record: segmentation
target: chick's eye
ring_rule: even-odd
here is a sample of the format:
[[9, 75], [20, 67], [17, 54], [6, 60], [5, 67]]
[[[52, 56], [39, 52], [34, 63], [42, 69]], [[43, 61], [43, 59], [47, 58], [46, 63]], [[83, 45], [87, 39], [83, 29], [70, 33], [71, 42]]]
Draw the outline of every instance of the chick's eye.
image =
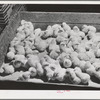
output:
[[53, 77], [57, 77], [58, 75], [58, 73], [54, 73]]
[[63, 45], [63, 47], [67, 45], [63, 44], [61, 44], [62, 47]]
[[66, 74], [69, 75], [69, 73], [70, 72], [66, 71]]
[[56, 69], [54, 67], [50, 67], [52, 68], [50, 69], [54, 71]]

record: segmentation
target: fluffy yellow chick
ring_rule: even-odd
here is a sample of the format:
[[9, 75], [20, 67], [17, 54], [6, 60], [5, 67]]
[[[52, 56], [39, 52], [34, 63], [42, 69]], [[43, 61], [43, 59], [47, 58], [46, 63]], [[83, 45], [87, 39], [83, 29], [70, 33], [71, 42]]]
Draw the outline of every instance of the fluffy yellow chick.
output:
[[41, 36], [40, 35], [42, 30], [39, 28], [38, 28], [34, 30], [35, 37]]
[[77, 27], [79, 26], [74, 26], [73, 29], [74, 32], [79, 32], [81, 30]]
[[52, 25], [53, 30], [54, 30], [58, 29], [63, 31], [63, 29], [60, 24], [56, 24]]
[[27, 63], [30, 65], [28, 66], [35, 67], [36, 67], [36, 63], [39, 62], [39, 59], [37, 55], [30, 55], [30, 58], [29, 56]]
[[70, 59], [70, 54], [65, 54], [67, 53], [63, 52], [58, 56], [57, 60], [60, 61], [58, 62], [62, 64], [64, 59]]
[[59, 32], [61, 32], [63, 31], [58, 28], [55, 29], [53, 29], [53, 37], [57, 38], [56, 37], [58, 36]]
[[64, 58], [63, 61], [63, 66], [66, 68], [68, 68], [72, 66], [72, 63], [70, 59], [68, 59]]
[[50, 44], [49, 46], [49, 50], [50, 52], [53, 51], [60, 52], [59, 45], [56, 44], [56, 40], [54, 39], [53, 39]]
[[52, 36], [53, 36], [53, 30], [52, 26], [49, 25], [45, 31], [42, 36], [43, 39], [44, 37], [44, 39], [49, 37]]
[[87, 56], [91, 59], [91, 58], [95, 58], [95, 56], [94, 51], [90, 49], [90, 50], [86, 52]]
[[35, 34], [33, 33], [31, 33], [29, 37], [30, 39], [29, 40], [33, 42], [35, 38]]
[[89, 56], [88, 58], [87, 54], [82, 52], [83, 53], [79, 53], [78, 56], [78, 57], [80, 60], [89, 61]]
[[67, 39], [68, 37], [68, 33], [66, 32], [61, 32], [57, 34], [59, 35], [57, 36], [59, 36], [63, 37]]
[[90, 80], [90, 75], [86, 73], [83, 73], [79, 67], [75, 67], [74, 70], [78, 78], [79, 77], [81, 79], [82, 83], [88, 83]]
[[25, 38], [26, 37], [24, 32], [18, 32], [16, 35], [17, 38], [21, 40], [24, 40]]
[[25, 20], [21, 20], [21, 25], [23, 25], [27, 22]]
[[33, 36], [32, 35], [33, 35], [35, 34], [33, 34], [31, 35], [27, 37], [24, 39], [26, 46], [27, 44], [29, 45], [32, 44], [30, 45], [34, 44], [35, 35], [33, 38]]
[[59, 81], [62, 82], [66, 79], [67, 75], [66, 73], [66, 69], [64, 68], [58, 68], [54, 73], [54, 78]]
[[58, 35], [56, 38], [57, 43], [60, 43], [66, 40], [66, 38], [62, 36]]
[[27, 70], [31, 67], [28, 62], [28, 60], [27, 60], [23, 67], [24, 68]]
[[88, 27], [89, 31], [96, 33], [96, 28], [93, 26], [89, 25]]
[[41, 61], [40, 60], [41, 64], [45, 62], [51, 63], [52, 61], [50, 57], [51, 56], [45, 55], [40, 59]]
[[94, 74], [96, 71], [94, 66], [88, 61], [87, 61], [84, 68], [86, 72], [90, 75], [94, 75]]
[[18, 80], [21, 81], [28, 81], [29, 78], [30, 80], [30, 73], [31, 72], [27, 71], [25, 72], [20, 76]]
[[57, 63], [52, 64], [54, 63], [48, 65], [49, 68], [54, 71], [58, 69], [61, 69], [61, 67], [59, 63], [60, 62], [55, 62]]
[[74, 66], [80, 66], [80, 61], [78, 57], [71, 54], [71, 56], [70, 54], [71, 60]]
[[37, 75], [37, 71], [36, 68], [32, 67], [29, 68], [30, 75], [31, 77], [35, 77]]
[[81, 36], [80, 38], [78, 33], [74, 33], [76, 34], [70, 36], [70, 40], [74, 43], [75, 42], [79, 42], [80, 44], [81, 40]]
[[19, 44], [20, 44], [21, 41], [16, 37], [10, 42], [10, 46], [13, 47]]
[[65, 32], [66, 31], [71, 31], [71, 27], [69, 25], [64, 22], [63, 21], [62, 26]]
[[46, 39], [47, 44], [50, 45], [51, 41], [55, 38], [50, 37]]
[[19, 32], [21, 31], [24, 30], [24, 25], [20, 26], [17, 28], [18, 33]]
[[25, 53], [26, 55], [31, 54], [33, 54], [33, 50], [28, 46], [26, 46], [25, 49]]
[[32, 22], [27, 22], [28, 26], [28, 28], [29, 28], [32, 33], [34, 29], [34, 26]]
[[94, 76], [100, 80], [100, 71], [95, 71], [94, 74]]
[[25, 50], [23, 46], [17, 45], [16, 45], [15, 49], [17, 54], [24, 55], [25, 55]]
[[13, 61], [13, 65], [15, 69], [19, 68], [24, 65], [23, 64], [21, 61]]
[[10, 52], [16, 53], [15, 48], [13, 47], [9, 47], [9, 52], [12, 51]]
[[7, 53], [7, 57], [9, 60], [13, 60], [15, 56], [14, 52], [11, 51]]
[[48, 42], [47, 44], [46, 40], [43, 40], [39, 37], [38, 36], [35, 40], [34, 46], [35, 46], [37, 50], [41, 52], [46, 50], [47, 46], [48, 48]]
[[33, 55], [39, 54], [39, 51], [37, 50], [33, 50]]
[[77, 50], [75, 50], [79, 53], [80, 52], [86, 52], [86, 50], [84, 46], [82, 45], [78, 45]]
[[4, 71], [4, 69], [2, 68], [0, 68], [0, 73], [3, 73]]
[[24, 47], [25, 45], [26, 44], [22, 41], [18, 44]]
[[40, 62], [43, 68], [47, 66], [49, 66], [49, 62], [48, 62], [42, 57], [40, 60]]
[[71, 68], [67, 68], [66, 71], [67, 75], [69, 76], [70, 80], [73, 84], [80, 84], [81, 83], [81, 79], [78, 77], [76, 75], [74, 71], [75, 70]]
[[71, 36], [70, 39], [70, 43], [71, 41], [73, 48], [75, 45], [79, 45], [81, 41], [81, 38], [77, 37], [76, 39], [76, 36]]
[[83, 40], [85, 37], [85, 33], [81, 31], [79, 31], [78, 34]]
[[90, 61], [91, 65], [92, 64], [94, 63], [96, 58], [91, 58]]
[[89, 31], [87, 35], [89, 40], [94, 38], [95, 34], [94, 32], [90, 31]]
[[97, 57], [100, 57], [100, 49], [97, 49], [95, 53], [96, 58]]
[[15, 55], [15, 60], [13, 62], [13, 66], [16, 68], [24, 67], [27, 61], [27, 60], [24, 55]]
[[68, 53], [68, 54], [72, 52], [71, 48], [67, 48], [66, 43], [65, 42], [61, 42], [59, 46], [59, 47], [62, 53], [63, 52]]
[[24, 55], [20, 55], [16, 54], [15, 56], [15, 60], [19, 60], [20, 61], [26, 58], [25, 57]]
[[29, 28], [25, 28], [24, 30], [26, 37], [30, 35], [31, 34], [31, 30]]
[[52, 71], [51, 68], [47, 66], [47, 67], [44, 68], [45, 72], [46, 72], [46, 76], [48, 80], [48, 81], [52, 79], [53, 79], [54, 73], [53, 69]]
[[81, 59], [79, 66], [79, 68], [83, 71], [85, 71], [85, 67], [86, 61], [82, 60]]
[[72, 30], [68, 32], [68, 36], [72, 37], [70, 36], [76, 36], [77, 35], [76, 32], [75, 32]]
[[25, 66], [27, 62], [27, 59], [20, 59], [22, 60], [18, 59], [20, 60], [14, 60], [13, 63], [14, 68], [26, 67]]
[[78, 53], [74, 51], [70, 54], [77, 57], [78, 57]]
[[58, 61], [53, 59], [49, 56], [48, 55], [44, 55], [43, 57], [44, 61], [50, 64], [54, 64], [59, 65], [59, 62]]
[[24, 43], [25, 44], [24, 47], [29, 47], [34, 49], [36, 48], [33, 48], [34, 44], [33, 42], [25, 40]]
[[39, 76], [43, 76], [44, 72], [44, 69], [43, 69], [41, 64], [40, 63], [36, 63], [36, 67], [37, 73]]
[[53, 36], [56, 37], [57, 37], [60, 32], [64, 32], [64, 30], [61, 26], [60, 24], [55, 24], [52, 26], [53, 32]]
[[3, 66], [6, 64], [3, 62], [0, 68], [0, 73], [3, 73], [4, 71]]
[[15, 73], [14, 72], [15, 70], [13, 66], [8, 64], [9, 63], [3, 65], [4, 73], [9, 74]]
[[85, 41], [85, 46], [84, 44], [86, 51], [87, 49], [87, 51], [91, 49], [93, 45], [93, 41], [89, 40], [86, 42]]
[[87, 25], [83, 25], [82, 27], [82, 31], [86, 34], [88, 33], [89, 29]]
[[97, 46], [97, 45], [100, 41], [100, 36], [96, 35], [95, 34], [91, 40], [92, 41], [93, 41], [96, 46]]
[[93, 65], [94, 66], [96, 71], [100, 70], [100, 62], [94, 62]]
[[57, 59], [57, 58], [59, 55], [57, 52], [53, 51], [51, 51], [49, 55], [51, 58], [56, 59]]

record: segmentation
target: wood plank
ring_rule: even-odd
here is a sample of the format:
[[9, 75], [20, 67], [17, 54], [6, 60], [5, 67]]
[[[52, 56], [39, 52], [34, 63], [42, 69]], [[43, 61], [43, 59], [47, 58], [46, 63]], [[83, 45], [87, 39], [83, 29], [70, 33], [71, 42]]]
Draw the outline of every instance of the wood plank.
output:
[[26, 11], [20, 13], [21, 16], [21, 20], [22, 19], [33, 22], [64, 22], [64, 21], [68, 23], [83, 23], [88, 24], [86, 23], [96, 24], [100, 24], [100, 13], [80, 13], [66, 12], [33, 12], [29, 13], [31, 12], [24, 12]]
[[[11, 41], [15, 36], [16, 30], [19, 25], [20, 19], [19, 15], [15, 15], [17, 16], [13, 19], [12, 17], [11, 22], [10, 20], [8, 24], [0, 36], [0, 66], [1, 66], [5, 58], [9, 44]], [[15, 21], [15, 19], [16, 19], [16, 20]]]

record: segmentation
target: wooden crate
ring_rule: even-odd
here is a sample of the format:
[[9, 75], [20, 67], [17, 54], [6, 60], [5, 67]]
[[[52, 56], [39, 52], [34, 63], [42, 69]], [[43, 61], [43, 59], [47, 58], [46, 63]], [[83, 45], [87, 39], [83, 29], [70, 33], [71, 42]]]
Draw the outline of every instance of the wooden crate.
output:
[[[92, 25], [96, 27], [98, 32], [99, 30], [100, 32], [100, 13], [78, 13], [70, 12], [72, 13], [68, 12], [27, 12], [24, 11], [17, 13], [14, 18], [10, 21], [8, 26], [6, 26], [6, 27], [2, 33], [0, 37], [0, 66], [1, 66], [5, 58], [6, 52], [7, 54], [7, 49], [11, 40], [15, 37], [16, 31], [16, 30], [18, 27], [21, 21], [22, 20], [31, 21], [34, 25], [35, 28], [38, 28], [39, 27], [43, 29], [47, 29], [45, 28], [49, 25], [51, 25], [56, 23], [60, 23], [65, 22], [71, 26], [72, 27], [76, 25], [79, 27], [82, 27], [83, 24]], [[70, 85], [69, 84], [65, 85], [53, 84], [49, 83], [45, 83], [45, 86], [43, 84], [44, 88], [46, 86], [48, 87], [50, 86], [51, 88], [49, 89], [54, 89], [53, 86], [57, 85], [58, 89], [57, 87], [58, 90], [60, 85], [60, 90], [62, 85], [62, 89], [67, 89], [69, 87], [79, 87], [83, 88], [84, 87], [86, 89], [90, 88], [91, 90], [91, 87], [86, 86]], [[36, 85], [37, 85], [39, 84], [34, 84]], [[38, 89], [40, 88], [38, 87], [37, 87]], [[33, 84], [35, 83], [31, 83]], [[36, 90], [36, 87], [35, 88]], [[100, 90], [100, 87], [99, 88]]]

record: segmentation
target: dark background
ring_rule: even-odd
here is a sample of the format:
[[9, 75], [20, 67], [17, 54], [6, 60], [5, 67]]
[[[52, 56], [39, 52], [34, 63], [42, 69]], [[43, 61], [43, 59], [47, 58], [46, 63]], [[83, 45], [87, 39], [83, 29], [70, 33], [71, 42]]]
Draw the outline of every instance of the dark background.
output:
[[28, 11], [37, 11], [52, 12], [85, 12], [92, 13], [90, 12], [96, 13], [100, 13], [100, 5], [98, 4], [99, 5], [95, 4], [97, 5], [90, 4], [92, 5], [88, 4], [84, 5], [85, 4], [51, 4], [53, 5], [49, 4], [27, 4], [26, 7]]

